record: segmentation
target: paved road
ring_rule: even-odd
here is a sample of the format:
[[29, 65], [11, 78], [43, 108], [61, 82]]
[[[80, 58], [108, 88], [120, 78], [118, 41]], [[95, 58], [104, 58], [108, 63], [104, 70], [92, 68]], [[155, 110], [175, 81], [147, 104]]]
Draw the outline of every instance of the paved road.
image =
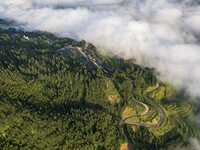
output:
[[149, 111], [149, 107], [145, 104], [134, 99], [134, 101], [144, 106], [145, 108], [145, 110], [140, 114], [133, 114], [125, 117], [121, 120], [121, 124], [126, 123], [125, 120], [126, 120], [133, 117], [138, 117], [146, 115]]
[[165, 116], [162, 110], [159, 105], [149, 98], [149, 96], [150, 94], [155, 92], [159, 90], [160, 89], [160, 85], [162, 84], [158, 83], [158, 86], [153, 90], [149, 92], [146, 92], [144, 96], [145, 100], [146, 98], [147, 103], [151, 105], [158, 111], [160, 118], [158, 122], [153, 124], [143, 124], [138, 122], [134, 122], [126, 121], [128, 119], [134, 117], [138, 117], [146, 115], [149, 111], [149, 107], [145, 104], [136, 100], [134, 101], [136, 101], [144, 106], [145, 106], [146, 110], [143, 113], [139, 114], [133, 114], [129, 116], [127, 116], [123, 118], [122, 117], [121, 124], [123, 124], [134, 125], [148, 127], [157, 127], [161, 125], [165, 118]]
[[[125, 117], [120, 120], [122, 121], [120, 121], [124, 131], [124, 133], [128, 141], [128, 146], [129, 150], [133, 150], [133, 144], [127, 131], [126, 125], [132, 125], [141, 126], [149, 128], [151, 127], [155, 128], [160, 126], [163, 122], [165, 118], [165, 116], [162, 110], [159, 105], [150, 98], [149, 95], [153, 93], [158, 91], [160, 89], [161, 83], [162, 82], [158, 82], [156, 88], [150, 91], [145, 93], [144, 96], [144, 97], [148, 104], [152, 105], [158, 112], [160, 117], [160, 118], [157, 123], [152, 124], [148, 124], [136, 122], [126, 121], [128, 119], [134, 117], [138, 117], [142, 116], [147, 115], [147, 114], [149, 111], [149, 107], [145, 104], [134, 99], [134, 101], [135, 101], [140, 104], [144, 106], [145, 108], [145, 110], [140, 114], [133, 114]], [[131, 79], [129, 80], [132, 82], [134, 82]], [[128, 77], [127, 79], [129, 79]]]

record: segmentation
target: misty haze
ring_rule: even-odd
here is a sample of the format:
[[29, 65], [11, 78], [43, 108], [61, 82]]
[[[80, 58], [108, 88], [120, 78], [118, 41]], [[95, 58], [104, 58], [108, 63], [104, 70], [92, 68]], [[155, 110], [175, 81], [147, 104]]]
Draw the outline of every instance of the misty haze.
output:
[[156, 150], [164, 149], [175, 150], [200, 150], [200, 36], [200, 0], [194, 0], [0, 0], [0, 119], [4, 121], [0, 125], [0, 149], [61, 149], [65, 150], [72, 149], [94, 149], [101, 150], [108, 149], [135, 150], [139, 149]]

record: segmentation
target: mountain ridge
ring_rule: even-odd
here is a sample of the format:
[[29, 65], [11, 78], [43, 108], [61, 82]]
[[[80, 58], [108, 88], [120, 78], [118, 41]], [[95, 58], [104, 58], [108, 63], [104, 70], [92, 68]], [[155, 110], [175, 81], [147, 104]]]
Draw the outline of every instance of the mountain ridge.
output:
[[[153, 69], [143, 68], [133, 63], [133, 60], [127, 60], [114, 56], [106, 56], [101, 54], [94, 45], [83, 40], [79, 42], [69, 38], [59, 38], [51, 34], [42, 32], [28, 32], [11, 28], [7, 30], [0, 30], [0, 97], [0, 117], [3, 121], [0, 125], [0, 148], [9, 149], [95, 149], [119, 149], [121, 144], [126, 142], [120, 123], [123, 114], [127, 107], [132, 107], [134, 111], [139, 112], [143, 110], [131, 99], [135, 98], [139, 101], [144, 102], [144, 94], [148, 88], [156, 84], [157, 80]], [[170, 87], [163, 85], [159, 91], [151, 95], [162, 107], [167, 115], [167, 119], [162, 127], [157, 132], [152, 129], [140, 128], [135, 132], [128, 126], [128, 131], [136, 144], [140, 142], [139, 148], [148, 149], [161, 149], [166, 146], [171, 145], [175, 139], [179, 142], [185, 142], [187, 136], [193, 135], [193, 129], [188, 127], [185, 120], [177, 119], [177, 122], [173, 122], [173, 113], [181, 113], [184, 108], [188, 108], [188, 112], [192, 111], [192, 104], [177, 102], [169, 102], [168, 99], [172, 94], [170, 94]], [[153, 108], [150, 108], [150, 116], [146, 118], [141, 118], [141, 121], [149, 121], [149, 118], [156, 119], [157, 114]], [[171, 114], [166, 110], [171, 108]], [[162, 93], [163, 88], [167, 94]], [[132, 79], [132, 83], [128, 78]], [[180, 109], [179, 112], [176, 108]]]

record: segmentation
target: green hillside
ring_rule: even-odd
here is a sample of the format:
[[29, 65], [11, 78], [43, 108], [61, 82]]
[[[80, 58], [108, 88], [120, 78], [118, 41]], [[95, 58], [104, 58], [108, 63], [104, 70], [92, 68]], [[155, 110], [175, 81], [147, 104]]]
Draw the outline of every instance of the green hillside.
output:
[[[133, 98], [145, 103], [144, 95], [147, 90], [156, 85], [157, 80], [154, 74], [154, 70], [149, 68], [143, 68], [133, 63], [133, 60], [126, 60], [113, 56], [104, 56], [97, 50], [95, 46], [84, 41], [77, 42], [68, 38], [59, 38], [47, 33], [39, 32], [32, 32], [18, 31], [11, 28], [7, 30], [0, 29], [0, 134], [0, 149], [9, 150], [45, 149], [50, 150], [68, 150], [72, 149], [99, 150], [114, 150], [120, 149], [121, 145], [126, 142], [120, 122], [123, 115], [128, 115], [125, 113], [141, 113], [144, 108], [133, 100]], [[174, 144], [187, 142], [188, 137], [195, 136], [194, 129], [192, 125], [187, 121], [187, 117], [193, 110], [193, 104], [178, 99], [176, 95], [175, 90], [168, 85], [163, 84], [161, 89], [157, 92], [152, 94], [151, 98], [160, 105], [166, 116], [164, 123], [159, 128], [151, 128], [127, 126], [128, 130], [136, 149], [163, 149]], [[158, 114], [154, 108], [150, 105], [150, 111], [147, 117], [131, 118], [131, 120], [136, 119], [150, 124], [156, 121]]]

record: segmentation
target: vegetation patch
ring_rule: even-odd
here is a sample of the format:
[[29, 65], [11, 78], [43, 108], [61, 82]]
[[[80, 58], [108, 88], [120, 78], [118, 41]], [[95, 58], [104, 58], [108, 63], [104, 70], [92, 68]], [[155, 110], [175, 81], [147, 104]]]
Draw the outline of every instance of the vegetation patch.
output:
[[128, 150], [128, 145], [129, 144], [126, 143], [122, 144], [120, 150]]
[[[155, 88], [157, 81], [152, 68], [143, 68], [133, 63], [133, 60], [123, 60], [116, 57], [105, 57], [98, 53], [95, 46], [84, 41], [78, 42], [68, 38], [58, 38], [50, 34], [41, 32], [26, 32], [13, 29], [4, 30], [0, 29], [0, 134], [0, 149], [24, 150], [27, 149], [47, 149], [51, 150], [58, 149], [64, 150], [81, 149], [85, 150], [92, 149], [104, 149], [111, 150], [119, 149], [126, 140], [124, 136], [120, 121], [124, 117], [134, 114], [140, 114], [145, 111], [145, 107], [134, 100], [144, 102], [144, 93]], [[128, 132], [134, 142], [141, 146], [139, 149], [148, 149], [158, 150], [168, 146], [171, 144], [183, 142], [189, 137], [194, 134], [193, 126], [187, 122], [187, 115], [194, 110], [191, 103], [175, 100], [173, 96], [177, 93], [170, 86], [163, 84], [161, 90], [152, 94], [151, 98], [158, 102], [166, 116], [164, 123], [158, 128], [149, 128], [134, 126], [127, 126]], [[153, 124], [158, 121], [159, 117], [158, 113], [154, 107], [147, 105], [151, 108], [146, 116], [128, 118], [126, 121]], [[127, 149], [127, 143], [123, 146]], [[76, 54], [73, 53], [75, 48]]]
[[109, 102], [114, 103], [119, 103], [121, 101], [121, 97], [117, 89], [116, 89], [114, 84], [111, 79], [107, 78], [106, 78], [105, 82], [106, 82], [105, 90], [104, 88], [106, 94], [109, 101]]
[[115, 95], [109, 95], [108, 98], [109, 101], [113, 103], [119, 103], [120, 101], [119, 97]]

